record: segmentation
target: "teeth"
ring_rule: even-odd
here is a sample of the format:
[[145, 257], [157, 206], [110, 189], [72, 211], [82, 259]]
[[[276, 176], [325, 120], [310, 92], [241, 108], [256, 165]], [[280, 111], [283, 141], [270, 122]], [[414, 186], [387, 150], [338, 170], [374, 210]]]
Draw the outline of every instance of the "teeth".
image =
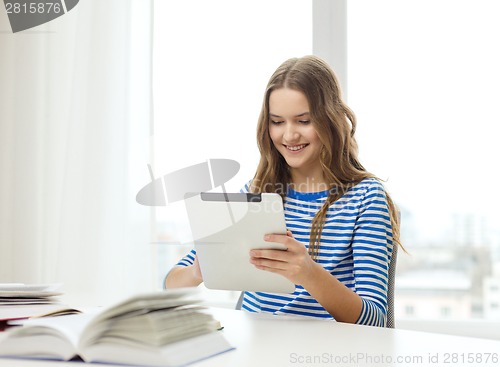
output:
[[287, 150], [288, 149], [292, 151], [296, 151], [301, 149], [305, 147], [307, 145], [303, 144], [305, 145], [293, 146], [287, 146]]

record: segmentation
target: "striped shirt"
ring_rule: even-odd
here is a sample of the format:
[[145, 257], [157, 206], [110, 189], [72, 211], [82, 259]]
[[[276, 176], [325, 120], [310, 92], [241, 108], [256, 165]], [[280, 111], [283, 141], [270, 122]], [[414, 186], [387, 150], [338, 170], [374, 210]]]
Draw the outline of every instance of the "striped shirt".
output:
[[[329, 207], [324, 225], [316, 261], [348, 288], [358, 294], [362, 300], [362, 310], [356, 323], [377, 326], [385, 326], [387, 309], [387, 295], [388, 271], [393, 247], [391, 222], [384, 188], [377, 179], [367, 178], [351, 188], [339, 199]], [[259, 312], [277, 314], [291, 314], [329, 319], [334, 319], [303, 287], [297, 285], [293, 294], [278, 294], [259, 292], [245, 292], [241, 309], [251, 312]], [[288, 189], [284, 206], [287, 229], [291, 231], [295, 239], [308, 247], [312, 220], [327, 198], [328, 192], [303, 193]], [[182, 266], [193, 264], [195, 252], [194, 249], [176, 264]], [[243, 191], [248, 191], [248, 186]]]

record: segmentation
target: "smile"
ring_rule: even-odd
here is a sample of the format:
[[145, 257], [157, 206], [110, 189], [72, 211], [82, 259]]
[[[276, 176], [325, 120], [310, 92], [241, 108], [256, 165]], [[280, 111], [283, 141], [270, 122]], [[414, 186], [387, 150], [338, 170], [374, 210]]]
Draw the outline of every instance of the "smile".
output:
[[285, 145], [286, 148], [291, 151], [297, 151], [301, 150], [307, 146], [309, 144], [304, 144], [300, 145], [297, 145], [293, 146]]

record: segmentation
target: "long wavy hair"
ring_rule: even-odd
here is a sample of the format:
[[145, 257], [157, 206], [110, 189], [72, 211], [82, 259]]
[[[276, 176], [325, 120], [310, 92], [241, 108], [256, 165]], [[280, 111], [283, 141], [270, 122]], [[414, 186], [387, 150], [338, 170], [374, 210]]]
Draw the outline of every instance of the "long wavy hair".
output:
[[[266, 89], [257, 127], [257, 140], [261, 158], [250, 188], [251, 192], [277, 192], [285, 199], [287, 188], [291, 181], [291, 173], [288, 165], [283, 157], [274, 146], [269, 133], [270, 118], [269, 99], [272, 92], [278, 89], [287, 88], [302, 92], [306, 97], [309, 104], [310, 120], [314, 127], [322, 144], [322, 149], [319, 157], [325, 181], [330, 185], [330, 192], [324, 204], [313, 218], [308, 252], [313, 258], [317, 257], [323, 228], [329, 206], [343, 196], [345, 192], [366, 178], [377, 178], [363, 167], [358, 158], [358, 147], [354, 136], [357, 122], [354, 114], [342, 99], [339, 83], [335, 74], [326, 62], [315, 56], [307, 56], [300, 58], [292, 58], [281, 64], [271, 77]], [[391, 221], [394, 243], [400, 246], [399, 235], [399, 219], [397, 209], [390, 196], [386, 193]]]

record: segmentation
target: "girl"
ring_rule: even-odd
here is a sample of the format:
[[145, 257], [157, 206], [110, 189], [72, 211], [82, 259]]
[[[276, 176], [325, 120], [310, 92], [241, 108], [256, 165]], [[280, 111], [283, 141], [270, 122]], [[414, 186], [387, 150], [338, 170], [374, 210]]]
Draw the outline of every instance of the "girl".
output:
[[[289, 295], [245, 292], [242, 307], [246, 311], [279, 314], [294, 314], [333, 319], [344, 322], [384, 326], [386, 321], [388, 268], [394, 245], [399, 243], [397, 209], [377, 178], [365, 170], [358, 159], [355, 137], [356, 121], [354, 114], [342, 100], [338, 81], [333, 71], [322, 59], [314, 56], [288, 59], [273, 74], [267, 86], [257, 128], [257, 137], [261, 158], [255, 176], [243, 191], [258, 192], [276, 192], [283, 196], [288, 235], [266, 234], [265, 241], [284, 243], [288, 250], [251, 250], [250, 262], [260, 269], [280, 274], [296, 284], [295, 292]], [[193, 250], [167, 275], [165, 287], [196, 286], [203, 282], [195, 251]]]

